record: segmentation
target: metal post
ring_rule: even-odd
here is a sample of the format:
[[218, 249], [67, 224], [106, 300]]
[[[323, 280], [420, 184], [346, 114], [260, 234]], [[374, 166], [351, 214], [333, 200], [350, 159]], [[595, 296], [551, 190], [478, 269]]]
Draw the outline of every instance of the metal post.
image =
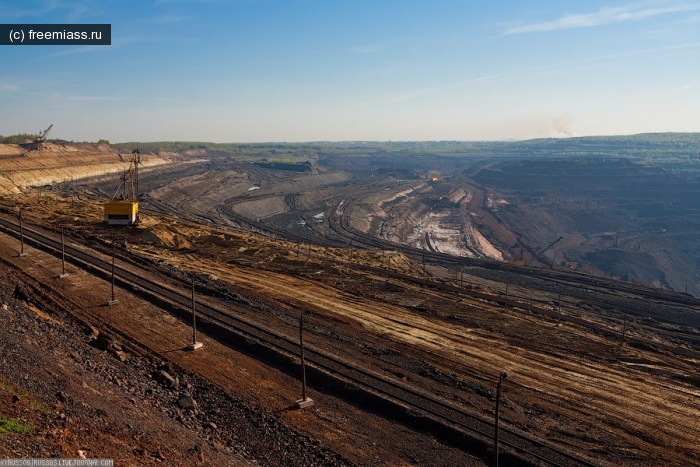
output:
[[116, 305], [120, 302], [115, 299], [115, 260], [116, 246], [113, 242], [112, 256], [111, 271], [111, 299], [108, 303], [108, 306], [112, 306]]
[[386, 259], [387, 257], [386, 268], [386, 280], [388, 283], [389, 279], [390, 263], [390, 257], [387, 252]]
[[499, 375], [499, 379], [497, 385], [496, 403], [495, 410], [495, 418], [494, 445], [494, 467], [498, 467], [499, 463], [498, 459], [499, 449], [499, 410], [500, 404], [501, 388], [503, 381], [507, 379], [507, 375], [504, 371]]
[[191, 290], [192, 312], [192, 343], [188, 347], [188, 349], [194, 351], [203, 347], [203, 345], [201, 342], [197, 342], [196, 327], [196, 316], [195, 293], [195, 278], [192, 274]]
[[300, 352], [300, 357], [302, 373], [302, 399], [304, 402], [307, 398], [306, 393], [306, 385], [305, 362], [304, 350], [303, 339], [303, 311], [300, 312], [299, 330]]
[[61, 237], [62, 259], [62, 272], [59, 276], [59, 278], [64, 278], [70, 275], [65, 272], [65, 248], [64, 233], [64, 229], [62, 226], [61, 233]]
[[561, 320], [561, 293], [559, 293], [558, 296], [557, 304], [558, 308], [558, 318], [560, 322]]
[[304, 408], [309, 407], [314, 405], [314, 401], [310, 398], [307, 397], [306, 384], [305, 359], [304, 353], [303, 334], [303, 309], [300, 313], [299, 326], [300, 357], [301, 367], [302, 375], [301, 373], [302, 391], [302, 398], [296, 401], [297, 408]]
[[509, 283], [506, 283], [505, 296], [505, 300], [508, 300], [508, 293]]
[[24, 250], [23, 229], [23, 221], [22, 212], [21, 209], [19, 213], [19, 217], [20, 237], [21, 247], [19, 255], [21, 257], [27, 256], [27, 254]]
[[463, 275], [464, 273], [462, 269], [460, 272], [460, 300], [463, 299]]
[[193, 332], [193, 343], [197, 342], [196, 341], [196, 313], [195, 290], [195, 283], [194, 276], [192, 276], [192, 283], [191, 281], [192, 291], [191, 295], [192, 301], [192, 316], [193, 322], [192, 320]]
[[350, 243], [350, 261], [354, 260], [353, 259], [353, 241], [351, 238]]
[[112, 265], [111, 269], [112, 281], [111, 293], [112, 301], [115, 301], [115, 292], [114, 287], [115, 283], [114, 276], [115, 256], [115, 252], [116, 248], [113, 244], [112, 259]]
[[424, 288], [426, 284], [426, 280], [425, 259], [425, 253], [423, 250], [422, 255], [422, 277], [423, 275], [422, 287]]

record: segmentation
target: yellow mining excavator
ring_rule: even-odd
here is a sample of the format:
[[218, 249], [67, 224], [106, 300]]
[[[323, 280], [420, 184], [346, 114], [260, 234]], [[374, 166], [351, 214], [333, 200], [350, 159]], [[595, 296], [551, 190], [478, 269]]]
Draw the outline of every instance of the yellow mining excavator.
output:
[[137, 224], [139, 220], [138, 205], [138, 166], [140, 163], [140, 152], [136, 149], [132, 152], [133, 156], [128, 167], [124, 172], [120, 178], [120, 184], [113, 198], [105, 202], [104, 207], [104, 222], [111, 225], [133, 225]]
[[41, 150], [43, 147], [43, 143], [46, 142], [46, 139], [49, 133], [53, 126], [53, 124], [51, 124], [47, 129], [42, 132], [39, 133], [35, 138], [32, 145], [32, 150]]

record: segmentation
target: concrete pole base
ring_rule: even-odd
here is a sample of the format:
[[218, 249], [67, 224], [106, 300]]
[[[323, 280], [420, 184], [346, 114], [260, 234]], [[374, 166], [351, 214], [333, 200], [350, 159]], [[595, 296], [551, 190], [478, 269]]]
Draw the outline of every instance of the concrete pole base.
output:
[[107, 302], [108, 307], [109, 306], [114, 306], [119, 304], [119, 300], [111, 300]]
[[60, 274], [59, 273], [58, 278], [65, 278], [69, 276], [69, 273], [64, 273], [66, 274]]
[[315, 403], [314, 403], [313, 399], [307, 397], [306, 399], [302, 399], [295, 401], [297, 408], [302, 409], [314, 406]]
[[187, 350], [194, 351], [202, 348], [203, 347], [203, 343], [199, 342], [194, 342], [196, 343], [192, 343], [187, 346]]

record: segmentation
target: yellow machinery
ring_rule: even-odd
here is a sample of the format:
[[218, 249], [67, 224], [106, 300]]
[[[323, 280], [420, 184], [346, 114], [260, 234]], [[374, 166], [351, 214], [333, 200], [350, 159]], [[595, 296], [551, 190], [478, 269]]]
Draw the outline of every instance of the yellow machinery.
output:
[[53, 126], [53, 124], [52, 124], [44, 131], [39, 133], [34, 140], [32, 148], [32, 150], [41, 150], [43, 146], [44, 141], [45, 143], [49, 132]]
[[112, 225], [128, 225], [135, 224], [138, 220], [138, 201], [122, 200], [109, 200], [104, 204], [105, 223]]
[[111, 225], [133, 225], [137, 223], [139, 219], [138, 206], [138, 166], [140, 163], [140, 154], [137, 148], [131, 153], [135, 155], [130, 162], [129, 168], [125, 171], [121, 178], [121, 182], [113, 199], [107, 201], [104, 205], [104, 222]]

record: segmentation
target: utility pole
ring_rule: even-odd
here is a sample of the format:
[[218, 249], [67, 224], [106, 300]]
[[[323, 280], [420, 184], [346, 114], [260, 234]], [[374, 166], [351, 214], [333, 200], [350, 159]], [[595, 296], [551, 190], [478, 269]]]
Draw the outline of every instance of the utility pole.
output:
[[299, 326], [300, 357], [301, 367], [302, 396], [302, 398], [296, 401], [297, 408], [301, 409], [313, 406], [315, 401], [307, 396], [306, 380], [305, 361], [304, 351], [303, 336], [303, 326], [304, 322], [303, 317], [303, 309], [300, 313]]
[[112, 306], [116, 305], [120, 302], [115, 299], [115, 260], [116, 244], [113, 242], [111, 270], [111, 299], [108, 303], [108, 306]]
[[[21, 246], [20, 250], [19, 257], [23, 257], [28, 255], [27, 254], [24, 250], [23, 229], [23, 220], [22, 211], [20, 208], [19, 215], [20, 239]], [[687, 290], [687, 285], [686, 287], [686, 292]]]
[[61, 231], [61, 238], [62, 260], [62, 272], [59, 276], [59, 278], [64, 278], [68, 276], [69, 274], [65, 272], [65, 248], [64, 233], [64, 229], [62, 226]]
[[499, 463], [498, 457], [499, 451], [499, 412], [501, 391], [501, 387], [503, 382], [507, 379], [507, 375], [505, 372], [501, 372], [497, 385], [496, 404], [495, 408], [494, 443], [494, 467], [498, 467]]
[[558, 296], [557, 304], [558, 310], [558, 319], [560, 323], [561, 321], [561, 293], [559, 293]]
[[389, 281], [390, 261], [391, 258], [390, 257], [387, 251], [386, 256], [387, 259], [386, 264], [386, 278], [387, 284]]
[[195, 278], [193, 273], [192, 278], [191, 285], [192, 295], [191, 293], [192, 306], [192, 343], [187, 346], [188, 350], [194, 351], [199, 349], [203, 347], [203, 344], [201, 342], [197, 342], [196, 327], [196, 319], [195, 296]]

